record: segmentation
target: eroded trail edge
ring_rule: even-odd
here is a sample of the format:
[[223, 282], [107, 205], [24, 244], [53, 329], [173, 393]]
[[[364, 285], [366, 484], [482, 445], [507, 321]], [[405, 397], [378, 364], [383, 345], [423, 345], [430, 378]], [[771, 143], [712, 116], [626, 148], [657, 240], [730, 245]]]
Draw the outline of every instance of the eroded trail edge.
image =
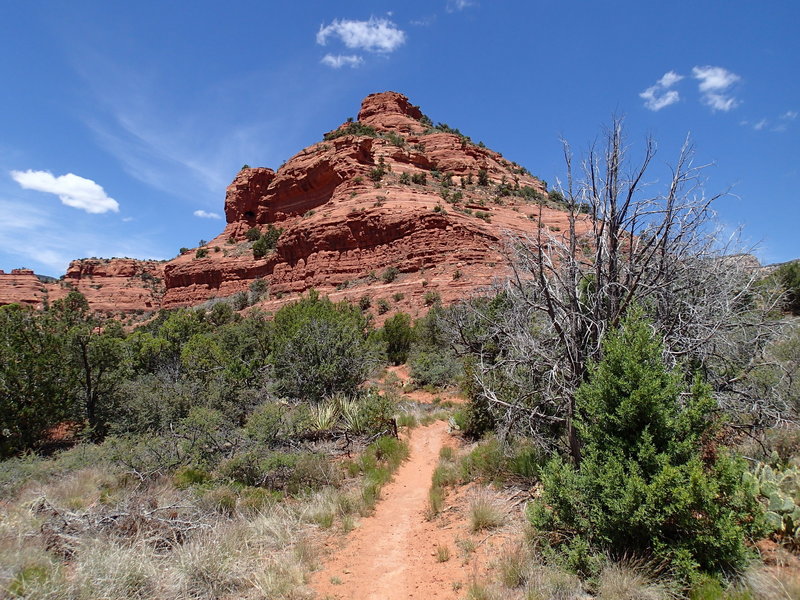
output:
[[459, 569], [453, 562], [437, 562], [435, 550], [437, 544], [449, 536], [426, 519], [427, 499], [433, 473], [437, 465], [440, 451], [448, 437], [448, 424], [439, 420], [430, 425], [412, 430], [409, 440], [410, 457], [397, 471], [393, 481], [384, 487], [374, 514], [362, 520], [360, 526], [348, 535], [344, 546], [329, 557], [322, 569], [314, 574], [311, 583], [319, 598], [377, 599], [438, 598], [456, 598], [458, 594], [452, 589], [453, 571]]

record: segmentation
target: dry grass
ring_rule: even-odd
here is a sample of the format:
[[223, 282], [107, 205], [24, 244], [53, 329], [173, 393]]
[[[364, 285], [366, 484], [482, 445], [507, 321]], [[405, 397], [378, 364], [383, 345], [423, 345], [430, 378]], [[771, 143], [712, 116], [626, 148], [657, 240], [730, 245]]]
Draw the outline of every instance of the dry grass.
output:
[[641, 561], [622, 561], [620, 562], [609, 562], [601, 571], [597, 584], [597, 600], [668, 600], [677, 596], [674, 586], [670, 587], [668, 579], [658, 578], [661, 570]]
[[469, 512], [470, 528], [473, 533], [484, 530], [496, 528], [504, 523], [504, 513], [502, 508], [495, 497], [486, 489], [482, 489], [475, 493], [469, 501]]
[[446, 562], [450, 559], [451, 555], [449, 547], [445, 545], [437, 545], [436, 550], [436, 556], [437, 562]]

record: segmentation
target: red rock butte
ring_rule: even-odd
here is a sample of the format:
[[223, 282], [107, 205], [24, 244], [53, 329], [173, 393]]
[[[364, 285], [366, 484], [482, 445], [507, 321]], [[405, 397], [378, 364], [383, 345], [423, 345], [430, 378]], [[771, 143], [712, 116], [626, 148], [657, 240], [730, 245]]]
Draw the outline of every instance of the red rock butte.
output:
[[[506, 275], [508, 266], [500, 250], [506, 234], [534, 233], [539, 226], [566, 231], [569, 216], [557, 202], [548, 201], [546, 186], [529, 171], [445, 125], [434, 126], [419, 108], [398, 92], [384, 92], [365, 97], [357, 118], [324, 135], [324, 139], [296, 154], [278, 169], [243, 167], [226, 190], [225, 207], [227, 227], [200, 252], [193, 249], [164, 264], [123, 259], [74, 261], [60, 283], [43, 283], [30, 271], [0, 274], [0, 304], [15, 301], [37, 304], [67, 292], [65, 282], [86, 294], [91, 306], [99, 310], [127, 312], [196, 305], [210, 299], [246, 291], [254, 280], [263, 279], [270, 291], [259, 304], [274, 309], [312, 287], [336, 300], [370, 297], [374, 309], [390, 314], [400, 309], [418, 315], [438, 294], [445, 303], [460, 299]], [[253, 228], [264, 233], [272, 226], [282, 230], [274, 250], [255, 258], [252, 247]], [[381, 276], [388, 271], [397, 273], [396, 277]]]

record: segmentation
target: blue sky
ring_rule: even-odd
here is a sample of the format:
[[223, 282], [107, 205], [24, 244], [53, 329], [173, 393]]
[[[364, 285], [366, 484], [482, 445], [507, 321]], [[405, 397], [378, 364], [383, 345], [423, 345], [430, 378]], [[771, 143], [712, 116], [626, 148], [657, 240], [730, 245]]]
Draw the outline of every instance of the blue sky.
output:
[[222, 231], [224, 190], [243, 163], [274, 168], [356, 112], [364, 95], [387, 90], [403, 92], [435, 121], [443, 121], [500, 152], [552, 184], [564, 171], [559, 138], [565, 137], [578, 152], [598, 137], [612, 115], [624, 115], [633, 154], [647, 134], [655, 136], [659, 147], [651, 182], [661, 182], [686, 135], [691, 134], [698, 164], [712, 164], [705, 172], [707, 193], [731, 190], [717, 205], [720, 222], [729, 231], [740, 226], [764, 263], [800, 258], [797, 235], [800, 176], [800, 2], [787, 1], [548, 1], [457, 0], [333, 2], [86, 2], [4, 2], [0, 22], [0, 216], [0, 270], [26, 266], [44, 274], [60, 275], [70, 259], [87, 256], [173, 257], [181, 246], [192, 247]]

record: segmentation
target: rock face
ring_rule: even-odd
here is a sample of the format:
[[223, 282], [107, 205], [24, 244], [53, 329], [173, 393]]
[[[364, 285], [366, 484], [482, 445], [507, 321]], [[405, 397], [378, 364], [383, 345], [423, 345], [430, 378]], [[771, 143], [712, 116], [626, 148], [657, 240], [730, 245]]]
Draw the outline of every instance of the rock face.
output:
[[163, 277], [164, 263], [160, 261], [144, 261], [124, 258], [106, 259], [92, 259], [72, 260], [65, 276], [58, 280], [40, 278], [29, 269], [14, 269], [8, 275], [0, 271], [0, 304], [19, 303], [32, 305], [41, 308], [44, 304], [64, 297], [73, 289], [84, 294], [93, 310], [113, 314], [156, 310], [160, 308], [164, 290]]
[[[228, 225], [222, 233], [208, 244], [208, 255], [198, 259], [192, 251], [169, 262], [165, 268], [165, 308], [185, 306], [247, 290], [252, 281], [260, 277], [269, 283], [270, 299], [261, 303], [271, 310], [312, 286], [333, 299], [371, 297], [374, 306], [417, 313], [438, 296], [448, 303], [505, 276], [506, 262], [500, 250], [506, 233], [534, 233], [541, 225], [555, 231], [568, 229], [567, 215], [557, 203], [548, 202], [545, 185], [521, 167], [447, 127], [433, 127], [422, 111], [401, 94], [387, 92], [368, 96], [362, 104], [357, 123], [345, 123], [325, 136], [324, 140], [301, 151], [275, 172], [264, 168], [244, 168], [227, 189], [225, 208]], [[244, 234], [253, 228], [264, 232], [271, 226], [283, 229], [274, 251], [256, 259]], [[389, 275], [396, 268], [398, 276]]]
[[47, 290], [44, 283], [36, 275], [33, 270], [25, 269], [12, 269], [10, 273], [6, 273], [0, 269], [0, 305], [15, 303], [40, 306], [43, 298], [47, 296]]
[[[63, 296], [70, 285], [84, 293], [94, 309], [127, 312], [194, 305], [247, 290], [257, 278], [268, 284], [269, 293], [260, 300], [265, 309], [274, 309], [312, 287], [336, 300], [369, 298], [378, 316], [400, 310], [418, 314], [439, 297], [446, 303], [463, 297], [507, 274], [507, 263], [501, 250], [506, 234], [536, 234], [540, 225], [553, 231], [567, 231], [569, 220], [561, 205], [548, 199], [545, 185], [523, 168], [444, 125], [435, 127], [406, 97], [391, 91], [365, 97], [356, 122], [347, 122], [325, 135], [323, 140], [299, 152], [276, 171], [266, 168], [245, 168], [237, 174], [225, 193], [226, 228], [202, 250], [186, 252], [165, 264], [118, 259], [74, 261], [59, 284], [42, 284], [31, 271], [0, 275], [1, 301], [22, 301], [34, 305]], [[273, 227], [282, 230], [274, 249], [256, 257], [252, 249], [254, 229], [263, 234]], [[581, 220], [577, 227], [586, 227], [589, 221]]]

